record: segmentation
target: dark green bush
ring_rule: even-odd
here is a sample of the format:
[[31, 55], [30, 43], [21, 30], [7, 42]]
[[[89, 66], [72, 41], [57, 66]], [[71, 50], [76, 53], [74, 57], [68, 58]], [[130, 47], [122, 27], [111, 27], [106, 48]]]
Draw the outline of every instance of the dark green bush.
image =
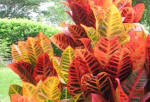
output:
[[[2, 61], [2, 58], [3, 60], [6, 60], [10, 58], [10, 47], [9, 46], [11, 46], [11, 44], [9, 43], [9, 41], [7, 41], [7, 39], [0, 39], [0, 62]], [[1, 63], [0, 64], [1, 64]]]
[[40, 30], [40, 32], [42, 32], [48, 36], [50, 36], [58, 32], [58, 30], [56, 28], [45, 25], [41, 24], [43, 23], [35, 22], [30, 20], [22, 19], [10, 19], [12, 20], [6, 19], [0, 19], [0, 39], [4, 39], [8, 38], [8, 39], [11, 43], [15, 43], [19, 40], [25, 40], [27, 36], [36, 36]]
[[[11, 44], [13, 43], [17, 43], [18, 40], [26, 40], [27, 36], [33, 36], [33, 37], [37, 35], [39, 31], [43, 33], [49, 37], [59, 32], [59, 30], [53, 27], [48, 26], [38, 22], [30, 21], [32, 20], [20, 19], [0, 19], [0, 56], [2, 56], [6, 58], [6, 59], [11, 58], [10, 55]], [[56, 56], [58, 53], [58, 56], [60, 51], [56, 51]]]

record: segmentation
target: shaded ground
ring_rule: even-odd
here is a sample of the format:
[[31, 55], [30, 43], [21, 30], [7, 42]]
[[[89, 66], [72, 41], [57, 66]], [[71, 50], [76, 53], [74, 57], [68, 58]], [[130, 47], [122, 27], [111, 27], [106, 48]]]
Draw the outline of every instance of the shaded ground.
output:
[[8, 94], [9, 85], [12, 84], [17, 84], [21, 85], [21, 81], [17, 75], [12, 71], [8, 68], [0, 67], [0, 102], [10, 102], [10, 100]]

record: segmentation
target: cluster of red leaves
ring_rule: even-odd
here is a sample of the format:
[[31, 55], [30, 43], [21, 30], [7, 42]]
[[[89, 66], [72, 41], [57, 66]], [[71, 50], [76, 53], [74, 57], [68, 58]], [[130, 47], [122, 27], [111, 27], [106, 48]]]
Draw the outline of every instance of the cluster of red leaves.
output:
[[49, 58], [48, 54], [45, 53], [41, 55], [36, 62], [35, 66], [33, 68], [32, 65], [28, 63], [23, 61], [19, 61], [15, 63], [9, 64], [8, 66], [17, 74], [18, 74], [23, 81], [31, 83], [35, 85], [41, 80], [44, 81], [47, 77], [52, 76], [57, 76], [56, 70], [54, 68], [52, 63]]
[[[82, 95], [78, 102], [80, 102], [84, 101], [88, 96], [89, 95], [91, 95], [93, 99], [91, 100], [95, 100], [99, 99], [104, 101], [101, 102], [116, 102], [116, 97], [115, 95], [116, 87], [120, 95], [118, 96], [119, 102], [123, 101], [126, 102], [132, 101], [133, 97], [140, 98], [144, 96], [144, 94], [145, 94], [149, 92], [149, 81], [147, 82], [147, 79], [150, 79], [149, 74], [149, 68], [150, 70], [149, 63], [149, 48], [150, 44], [149, 40], [150, 36], [149, 36], [145, 39], [146, 38], [142, 35], [145, 34], [141, 31], [133, 31], [129, 33], [131, 38], [129, 42], [122, 46], [119, 41], [117, 37], [111, 40], [105, 39], [107, 38], [101, 37], [100, 39], [97, 43], [93, 51], [95, 52], [91, 52], [84, 49], [80, 49], [76, 51], [76, 56], [72, 62], [69, 69], [68, 84], [68, 92], [73, 96], [78, 95], [76, 94], [82, 93]], [[147, 75], [146, 76], [144, 68], [146, 64]], [[119, 82], [116, 81], [116, 79], [119, 79]], [[91, 101], [94, 102], [99, 102], [97, 101]], [[145, 87], [146, 81], [147, 85]], [[138, 96], [136, 94], [140, 93]], [[120, 82], [122, 83], [120, 86]], [[127, 89], [130, 88], [130, 90]], [[140, 101], [143, 102], [145, 101]]]

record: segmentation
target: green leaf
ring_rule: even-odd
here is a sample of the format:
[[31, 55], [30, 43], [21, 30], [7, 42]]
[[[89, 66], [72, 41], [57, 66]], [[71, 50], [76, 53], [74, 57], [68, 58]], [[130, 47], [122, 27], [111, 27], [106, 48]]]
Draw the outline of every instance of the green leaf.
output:
[[71, 97], [68, 92], [67, 88], [64, 88], [62, 91], [61, 95], [61, 99], [66, 99], [71, 98]]
[[10, 85], [9, 89], [9, 93], [8, 93], [10, 97], [12, 94], [17, 94], [22, 95], [22, 87], [18, 85], [14, 84], [12, 85]]

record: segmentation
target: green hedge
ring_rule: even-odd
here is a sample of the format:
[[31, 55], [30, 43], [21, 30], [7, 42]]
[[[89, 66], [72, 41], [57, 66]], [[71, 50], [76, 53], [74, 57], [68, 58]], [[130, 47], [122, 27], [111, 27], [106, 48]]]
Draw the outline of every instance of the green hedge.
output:
[[[11, 44], [13, 43], [17, 43], [18, 40], [26, 40], [27, 36], [35, 36], [39, 33], [37, 32], [41, 32], [43, 33], [49, 37], [59, 32], [59, 30], [53, 27], [48, 26], [38, 22], [30, 21], [32, 20], [22, 19], [0, 19], [0, 56], [2, 56], [6, 58], [6, 61], [9, 57], [10, 59], [10, 54]], [[55, 52], [58, 53], [59, 56], [59, 51], [57, 51]], [[56, 47], [55, 49], [57, 49]]]

